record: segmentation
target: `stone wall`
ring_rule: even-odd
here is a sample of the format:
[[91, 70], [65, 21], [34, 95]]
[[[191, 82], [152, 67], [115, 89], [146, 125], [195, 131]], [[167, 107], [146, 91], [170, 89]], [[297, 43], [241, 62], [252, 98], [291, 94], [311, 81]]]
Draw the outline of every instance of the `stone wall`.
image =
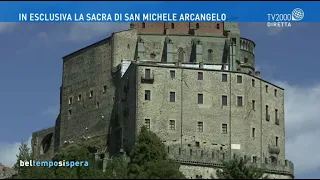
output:
[[34, 158], [37, 159], [51, 159], [54, 153], [54, 140], [55, 136], [54, 131], [54, 127], [52, 127], [50, 128], [44, 129], [40, 131], [34, 132], [32, 135], [31, 146], [32, 144], [32, 150], [34, 154]]
[[[242, 154], [240, 153], [250, 154], [257, 157], [261, 161], [270, 157], [270, 147], [278, 146], [277, 159], [283, 161], [285, 156], [284, 151], [284, 127], [283, 104], [283, 89], [250, 75], [236, 72], [226, 72], [220, 71], [190, 68], [180, 68], [176, 66], [161, 66], [139, 63], [137, 71], [137, 77], [144, 77], [146, 68], [151, 70], [153, 83], [143, 83], [137, 79], [137, 114], [136, 119], [138, 129], [145, 124], [145, 119], [150, 119], [150, 127], [163, 141], [166, 145], [177, 144], [193, 144], [197, 143], [202, 147], [209, 147], [215, 149], [226, 149], [231, 153]], [[145, 90], [151, 91], [151, 100], [145, 100]], [[174, 102], [169, 101], [169, 96], [170, 92], [175, 92], [175, 98]], [[275, 109], [278, 109], [278, 113], [279, 125], [275, 123]], [[203, 95], [203, 103], [198, 105], [198, 94]], [[270, 119], [266, 121], [266, 106], [268, 104]], [[227, 105], [222, 105], [222, 96], [227, 96]], [[175, 129], [170, 129], [170, 120], [175, 121]], [[203, 130], [199, 133], [198, 124], [200, 121], [203, 125]], [[170, 78], [170, 71], [175, 71], [175, 78]], [[227, 82], [222, 82], [222, 75], [227, 75]], [[203, 79], [198, 81], [198, 72], [202, 73]], [[223, 124], [227, 125], [227, 131], [225, 134], [222, 125]], [[242, 105], [238, 105], [238, 98], [241, 97]], [[268, 85], [269, 91], [265, 91], [265, 85]], [[277, 89], [277, 97], [272, 93]], [[239, 77], [241, 77], [241, 82], [237, 82]], [[254, 86], [252, 83], [254, 79]]]
[[84, 49], [64, 57], [62, 86], [61, 109], [60, 115], [61, 119], [60, 126], [60, 142], [61, 144], [67, 141], [73, 141], [82, 137], [83, 136], [101, 136], [105, 138], [107, 137], [109, 123], [113, 106], [115, 87], [113, 83], [112, 72], [111, 49], [111, 38], [108, 38], [92, 45]]

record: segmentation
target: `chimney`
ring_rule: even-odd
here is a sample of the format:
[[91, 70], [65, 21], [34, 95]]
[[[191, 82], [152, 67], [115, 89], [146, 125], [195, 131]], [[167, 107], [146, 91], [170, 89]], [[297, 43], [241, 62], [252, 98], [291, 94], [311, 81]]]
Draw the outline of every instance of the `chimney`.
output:
[[256, 71], [255, 74], [255, 76], [260, 78], [260, 71]]

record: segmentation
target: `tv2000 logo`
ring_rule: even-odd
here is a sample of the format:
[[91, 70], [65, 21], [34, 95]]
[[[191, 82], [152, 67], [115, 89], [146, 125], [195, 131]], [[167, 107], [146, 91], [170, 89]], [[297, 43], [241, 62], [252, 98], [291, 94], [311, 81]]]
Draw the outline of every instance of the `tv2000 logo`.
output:
[[291, 14], [267, 14], [268, 19], [267, 26], [270, 27], [291, 27], [291, 23], [289, 22], [294, 22], [301, 21], [304, 17], [304, 11], [300, 8], [295, 8], [292, 12]]

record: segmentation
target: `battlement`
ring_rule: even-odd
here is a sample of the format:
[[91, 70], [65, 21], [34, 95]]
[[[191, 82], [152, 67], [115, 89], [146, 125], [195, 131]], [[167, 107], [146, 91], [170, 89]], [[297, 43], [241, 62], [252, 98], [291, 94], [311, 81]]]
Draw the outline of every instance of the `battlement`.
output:
[[183, 164], [202, 166], [223, 167], [223, 161], [225, 161], [239, 157], [249, 160], [248, 164], [253, 165], [259, 167], [263, 169], [268, 173], [288, 174], [293, 175], [294, 171], [294, 166], [292, 162], [288, 160], [283, 161], [279, 161], [276, 163], [272, 163], [268, 160], [263, 160], [257, 157], [254, 161], [250, 155], [246, 155], [242, 156], [234, 154], [231, 158], [228, 150], [215, 150], [207, 148], [197, 147], [193, 147], [177, 145], [171, 145], [167, 147], [169, 158], [173, 159], [177, 162]]
[[253, 41], [245, 38], [243, 38], [241, 36], [240, 41], [240, 49], [243, 50], [250, 52], [253, 54], [254, 54], [255, 44]]

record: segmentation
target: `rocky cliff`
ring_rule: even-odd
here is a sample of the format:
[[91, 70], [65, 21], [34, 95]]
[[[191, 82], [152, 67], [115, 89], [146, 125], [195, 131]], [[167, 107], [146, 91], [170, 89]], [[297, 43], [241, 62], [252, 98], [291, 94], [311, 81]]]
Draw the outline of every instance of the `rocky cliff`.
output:
[[0, 179], [12, 178], [11, 177], [17, 172], [12, 168], [8, 167], [0, 163]]

